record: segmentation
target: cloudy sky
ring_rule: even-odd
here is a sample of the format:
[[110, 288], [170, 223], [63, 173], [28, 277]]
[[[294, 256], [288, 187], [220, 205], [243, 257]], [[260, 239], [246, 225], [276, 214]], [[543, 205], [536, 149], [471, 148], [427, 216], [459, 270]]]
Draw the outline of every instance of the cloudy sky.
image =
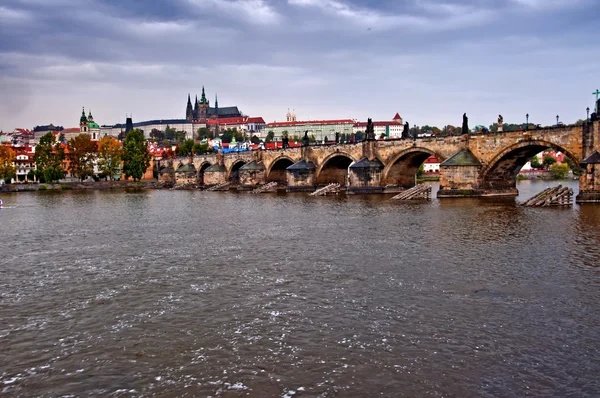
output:
[[97, 122], [108, 125], [123, 121], [127, 112], [136, 120], [184, 118], [187, 93], [200, 94], [203, 84], [212, 103], [217, 92], [220, 106], [236, 105], [248, 116], [263, 116], [267, 122], [284, 119], [288, 108], [296, 110], [299, 119], [342, 118], [388, 120], [397, 112], [413, 125], [460, 125], [463, 111], [469, 115], [470, 125], [493, 123], [501, 112], [506, 122], [523, 123], [527, 112], [534, 123], [552, 124], [558, 114], [565, 123], [585, 117], [585, 108], [593, 105], [592, 91], [600, 87], [598, 39], [599, 0], [117, 0], [0, 0], [0, 130], [52, 123], [69, 127], [77, 126], [82, 106], [91, 108]]

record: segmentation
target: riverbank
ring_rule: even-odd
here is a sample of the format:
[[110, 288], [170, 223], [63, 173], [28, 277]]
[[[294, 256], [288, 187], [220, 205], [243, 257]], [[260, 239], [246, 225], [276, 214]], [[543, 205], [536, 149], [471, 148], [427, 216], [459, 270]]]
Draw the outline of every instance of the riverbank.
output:
[[0, 187], [0, 192], [25, 192], [48, 191], [84, 190], [99, 190], [122, 189], [160, 189], [165, 188], [165, 184], [154, 180], [148, 180], [146, 181], [109, 181], [87, 182], [70, 182], [50, 184], [31, 183], [25, 184], [5, 184]]

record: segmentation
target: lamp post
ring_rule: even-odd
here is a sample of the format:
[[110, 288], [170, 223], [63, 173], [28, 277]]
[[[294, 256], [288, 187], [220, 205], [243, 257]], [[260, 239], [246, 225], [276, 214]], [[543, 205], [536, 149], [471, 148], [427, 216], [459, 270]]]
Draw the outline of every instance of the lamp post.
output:
[[528, 123], [529, 115], [527, 112], [526, 117], [526, 130], [528, 130]]
[[559, 123], [559, 115], [557, 115], [556, 118], [556, 124], [558, 127]]
[[588, 106], [586, 109], [586, 115], [587, 113], [586, 120], [587, 121], [589, 121], [589, 110], [590, 110]]

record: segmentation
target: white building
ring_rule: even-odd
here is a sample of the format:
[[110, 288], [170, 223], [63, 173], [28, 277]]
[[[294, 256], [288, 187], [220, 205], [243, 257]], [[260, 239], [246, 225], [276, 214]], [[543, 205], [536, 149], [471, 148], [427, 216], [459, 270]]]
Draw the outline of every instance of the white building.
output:
[[[194, 139], [196, 131], [194, 131], [195, 127], [203, 127], [201, 126], [195, 126], [192, 122], [185, 119], [163, 119], [159, 120], [143, 121], [141, 122], [133, 123], [133, 128], [141, 130], [146, 139], [150, 139], [150, 134], [153, 129], [164, 132], [167, 127], [175, 129], [177, 131], [184, 131], [186, 134], [186, 139]], [[126, 128], [126, 124], [117, 124], [113, 126], [104, 126], [100, 127], [100, 137], [109, 136], [118, 137], [120, 134], [125, 132]]]
[[[379, 139], [383, 135], [388, 138], [401, 138], [404, 129], [403, 120], [397, 112], [392, 121], [376, 121], [372, 122], [374, 128], [375, 138]], [[354, 124], [353, 131], [354, 134], [359, 133], [364, 133], [366, 129], [367, 122], [358, 122]]]

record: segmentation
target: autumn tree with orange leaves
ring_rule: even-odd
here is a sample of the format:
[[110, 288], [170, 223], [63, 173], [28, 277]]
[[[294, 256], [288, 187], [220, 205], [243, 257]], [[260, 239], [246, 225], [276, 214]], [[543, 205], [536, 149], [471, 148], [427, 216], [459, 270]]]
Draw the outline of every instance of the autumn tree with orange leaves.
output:
[[16, 156], [15, 152], [8, 146], [4, 145], [0, 145], [0, 180], [4, 180], [10, 182], [11, 179], [16, 177], [16, 168], [13, 163], [14, 163]]
[[97, 147], [96, 142], [92, 141], [90, 136], [87, 134], [81, 134], [69, 140], [68, 145], [68, 158], [70, 161], [70, 172], [83, 180], [87, 177], [94, 175], [94, 163], [97, 157]]
[[101, 171], [100, 177], [114, 179], [115, 176], [120, 177], [121, 166], [123, 151], [120, 142], [112, 136], [105, 136], [98, 142], [98, 167]]

